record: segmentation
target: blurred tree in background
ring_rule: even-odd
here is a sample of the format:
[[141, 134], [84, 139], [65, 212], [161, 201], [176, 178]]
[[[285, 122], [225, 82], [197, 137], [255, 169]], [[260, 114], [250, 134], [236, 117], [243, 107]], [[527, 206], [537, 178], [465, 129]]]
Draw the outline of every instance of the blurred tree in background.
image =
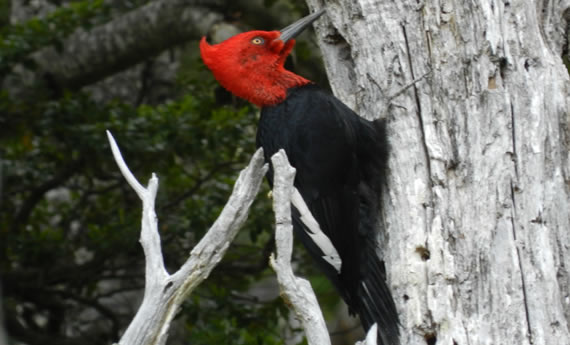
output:
[[[138, 242], [141, 205], [115, 166], [105, 135], [106, 128], [114, 134], [131, 169], [142, 182], [155, 171], [160, 179], [157, 210], [167, 267], [177, 269], [217, 216], [226, 201], [239, 170], [244, 167], [255, 148], [254, 142], [258, 110], [221, 90], [199, 59], [197, 39], [207, 34], [215, 41], [246, 29], [278, 29], [308, 11], [303, 2], [297, 0], [277, 1], [62, 1], [0, 1], [0, 235], [0, 277], [5, 324], [10, 344], [108, 344], [117, 340], [139, 306], [144, 279], [144, 259]], [[266, 264], [272, 247], [272, 214], [268, 198], [259, 197], [251, 210], [249, 220], [225, 258], [212, 275], [187, 302], [170, 337], [170, 344], [269, 344], [283, 344], [284, 334], [295, 335], [295, 329], [288, 329], [288, 316]], [[314, 44], [309, 37], [300, 40], [290, 67], [325, 86], [326, 82]], [[325, 281], [314, 278], [321, 296], [333, 305], [336, 299]], [[300, 264], [301, 273], [311, 274], [312, 266]], [[296, 254], [303, 263], [304, 251]]]

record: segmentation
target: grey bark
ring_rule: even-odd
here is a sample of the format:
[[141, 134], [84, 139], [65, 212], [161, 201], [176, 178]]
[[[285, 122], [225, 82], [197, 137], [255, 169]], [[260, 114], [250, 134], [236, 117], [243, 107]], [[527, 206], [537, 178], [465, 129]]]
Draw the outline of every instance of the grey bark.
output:
[[[384, 213], [381, 252], [385, 260], [391, 287], [401, 316], [403, 344], [570, 344], [570, 167], [569, 162], [570, 136], [570, 84], [568, 72], [561, 59], [568, 31], [570, 1], [427, 0], [423, 1], [334, 0], [326, 2], [328, 16], [317, 24], [317, 35], [334, 93], [361, 115], [370, 119], [387, 114], [392, 149], [387, 193], [383, 195]], [[395, 98], [390, 98], [413, 80], [431, 71], [429, 75]], [[323, 1], [307, 0], [313, 9], [323, 7]]]

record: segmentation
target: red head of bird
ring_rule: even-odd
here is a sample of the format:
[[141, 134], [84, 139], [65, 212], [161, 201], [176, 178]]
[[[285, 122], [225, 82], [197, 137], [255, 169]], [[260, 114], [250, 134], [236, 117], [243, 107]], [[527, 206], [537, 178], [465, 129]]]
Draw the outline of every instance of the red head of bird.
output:
[[295, 43], [294, 38], [315, 20], [323, 14], [325, 10], [321, 10], [299, 20], [280, 31], [250, 31], [236, 35], [216, 45], [208, 44], [204, 36], [200, 43], [201, 56], [207, 67], [213, 72], [214, 76], [223, 87], [237, 96], [245, 99], [261, 107], [277, 104], [284, 100], [288, 89], [294, 87], [304, 85], [310, 81], [285, 69], [284, 64]]

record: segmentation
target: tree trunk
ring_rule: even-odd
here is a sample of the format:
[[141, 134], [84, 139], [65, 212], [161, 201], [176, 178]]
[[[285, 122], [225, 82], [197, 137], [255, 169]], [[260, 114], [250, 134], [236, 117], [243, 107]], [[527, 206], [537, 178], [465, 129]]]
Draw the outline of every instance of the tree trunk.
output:
[[[570, 302], [570, 168], [569, 164], [570, 134], [570, 104], [568, 72], [561, 59], [568, 27], [565, 19], [570, 13], [570, 1], [427, 0], [423, 1], [327, 0], [327, 16], [317, 24], [317, 35], [334, 93], [366, 119], [387, 115], [392, 146], [388, 192], [383, 196], [385, 232], [381, 242], [391, 287], [401, 316], [403, 344], [569, 344]], [[396, 97], [397, 92], [426, 73], [425, 77]], [[312, 8], [322, 8], [322, 1], [308, 0]]]

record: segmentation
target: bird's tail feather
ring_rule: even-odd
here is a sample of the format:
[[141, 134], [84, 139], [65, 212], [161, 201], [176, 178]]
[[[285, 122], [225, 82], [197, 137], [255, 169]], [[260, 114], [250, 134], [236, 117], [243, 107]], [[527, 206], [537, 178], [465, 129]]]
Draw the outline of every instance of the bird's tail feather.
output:
[[358, 298], [356, 298], [358, 305], [356, 310], [360, 317], [362, 323], [365, 330], [368, 330], [375, 322], [378, 327], [378, 344], [385, 345], [399, 345], [399, 321], [397, 312], [393, 298], [385, 280], [385, 271], [382, 263], [375, 252], [373, 248], [369, 248], [366, 263], [366, 267], [363, 267], [363, 276], [357, 291]]

